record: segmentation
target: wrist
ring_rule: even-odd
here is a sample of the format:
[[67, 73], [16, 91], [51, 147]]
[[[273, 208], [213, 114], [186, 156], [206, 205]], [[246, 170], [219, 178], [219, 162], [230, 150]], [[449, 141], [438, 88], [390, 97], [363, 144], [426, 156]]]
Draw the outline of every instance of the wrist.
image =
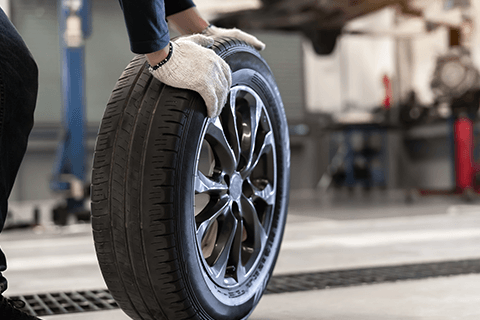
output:
[[206, 35], [213, 25], [214, 24], [209, 24], [206, 28], [201, 31], [201, 35], [202, 34]]
[[147, 54], [145, 54], [145, 56], [150, 66], [154, 66], [160, 63], [165, 60], [168, 56], [171, 50], [171, 44], [170, 42], [167, 46], [158, 51]]

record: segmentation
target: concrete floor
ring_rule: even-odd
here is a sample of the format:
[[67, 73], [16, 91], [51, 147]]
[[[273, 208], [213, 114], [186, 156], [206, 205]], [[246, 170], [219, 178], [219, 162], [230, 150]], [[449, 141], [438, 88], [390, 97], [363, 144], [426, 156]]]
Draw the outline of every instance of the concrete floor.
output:
[[[402, 194], [373, 193], [367, 196], [361, 192], [350, 194], [293, 193], [287, 227], [275, 274], [284, 274], [375, 266], [480, 258], [480, 201], [467, 204], [455, 197], [438, 197], [418, 198], [411, 204], [405, 204]], [[346, 320], [388, 320], [423, 319], [427, 320], [480, 319], [480, 274], [448, 277], [283, 294], [272, 294], [264, 296], [250, 319], [255, 320], [311, 319]], [[96, 262], [89, 225], [74, 225], [66, 228], [48, 227], [25, 231], [8, 231], [0, 234], [0, 244], [8, 257], [9, 269], [6, 274], [10, 282], [9, 295], [106, 288]], [[87, 319], [91, 320], [112, 319], [129, 319], [119, 310], [43, 317], [50, 320]]]

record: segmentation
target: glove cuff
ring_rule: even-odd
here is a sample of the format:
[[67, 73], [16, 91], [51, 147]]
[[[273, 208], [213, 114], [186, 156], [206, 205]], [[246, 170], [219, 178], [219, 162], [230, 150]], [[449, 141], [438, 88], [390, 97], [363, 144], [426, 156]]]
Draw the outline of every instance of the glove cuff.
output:
[[169, 52], [166, 58], [154, 66], [150, 66], [149, 69], [150, 72], [152, 72], [158, 69], [163, 66], [163, 65], [169, 61], [173, 53], [173, 46], [171, 42], [169, 44]]

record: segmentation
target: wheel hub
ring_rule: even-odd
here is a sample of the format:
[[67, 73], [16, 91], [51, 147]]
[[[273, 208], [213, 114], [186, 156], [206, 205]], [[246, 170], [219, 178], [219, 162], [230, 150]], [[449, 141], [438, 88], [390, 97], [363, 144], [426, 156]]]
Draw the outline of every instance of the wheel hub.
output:
[[243, 180], [241, 176], [241, 175], [237, 172], [232, 175], [232, 176], [230, 184], [229, 191], [230, 196], [233, 201], [240, 201], [240, 200], [242, 193], [242, 188]]

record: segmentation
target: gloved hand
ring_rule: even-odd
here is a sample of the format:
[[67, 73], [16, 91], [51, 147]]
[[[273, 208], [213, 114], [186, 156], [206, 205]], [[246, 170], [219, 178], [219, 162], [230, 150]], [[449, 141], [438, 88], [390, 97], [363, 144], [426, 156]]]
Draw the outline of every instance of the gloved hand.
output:
[[212, 118], [217, 117], [226, 103], [227, 98], [232, 81], [230, 68], [225, 61], [216, 55], [214, 51], [208, 48], [212, 46], [214, 42], [214, 38], [199, 34], [183, 37], [171, 42], [172, 44], [172, 54], [169, 60], [156, 70], [149, 69], [153, 76], [162, 82], [173, 87], [192, 90], [198, 92], [202, 97], [206, 103], [208, 116]]
[[253, 46], [256, 50], [260, 51], [265, 49], [266, 45], [255, 37], [236, 28], [228, 29], [221, 28], [211, 25], [203, 31], [203, 34], [209, 36], [225, 36], [235, 38], [243, 41]]

